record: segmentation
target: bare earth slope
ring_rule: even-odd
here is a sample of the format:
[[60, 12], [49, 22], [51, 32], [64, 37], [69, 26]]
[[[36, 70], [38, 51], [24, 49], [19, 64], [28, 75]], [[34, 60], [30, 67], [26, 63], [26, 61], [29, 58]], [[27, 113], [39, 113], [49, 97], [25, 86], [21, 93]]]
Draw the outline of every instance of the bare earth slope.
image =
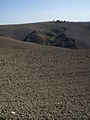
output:
[[37, 31], [35, 30], [46, 31], [50, 31], [55, 30], [53, 31], [57, 30], [55, 31], [59, 30], [59, 32], [61, 32], [62, 34], [62, 32], [68, 37], [70, 37], [76, 41], [78, 48], [90, 48], [90, 22], [76, 22], [78, 23], [72, 22], [66, 22], [64, 23], [60, 22], [62, 23], [58, 22], [60, 23], [56, 22], [44, 22], [40, 23], [27, 24], [17, 25], [1, 25], [0, 28], [0, 36], [4, 36], [14, 38], [20, 40], [24, 40], [33, 30]]
[[[1, 120], [7, 119], [8, 120], [17, 120], [15, 119], [22, 120], [89, 120], [90, 118], [90, 49], [84, 50], [73, 50], [44, 46], [43, 47], [39, 45], [30, 43], [28, 44], [20, 42], [14, 40], [10, 40], [6, 38], [1, 37], [0, 40], [0, 112]], [[19, 46], [23, 46], [23, 49]], [[8, 44], [7, 46], [7, 42], [8, 40]]]

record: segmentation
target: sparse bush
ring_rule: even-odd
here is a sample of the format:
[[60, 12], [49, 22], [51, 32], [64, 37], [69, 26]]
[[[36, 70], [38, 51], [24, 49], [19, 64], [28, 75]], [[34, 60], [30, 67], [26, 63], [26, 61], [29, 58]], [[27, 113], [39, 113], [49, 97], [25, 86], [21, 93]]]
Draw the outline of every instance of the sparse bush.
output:
[[[28, 35], [28, 36], [25, 40], [25, 41], [30, 42], [37, 43], [43, 45], [44, 44], [45, 45], [49, 45], [58, 47], [62, 47], [74, 49], [77, 48], [76, 45], [75, 40], [71, 38], [66, 36], [62, 30], [62, 32], [58, 29], [52, 29], [52, 31], [46, 31], [48, 32], [44, 31], [38, 31], [40, 32], [36, 31], [35, 31]], [[64, 27], [63, 29], [65, 29]]]
[[60, 47], [70, 48], [73, 49], [77, 48], [76, 45], [75, 40], [69, 37], [68, 37], [64, 34], [59, 34], [57, 37], [56, 41], [55, 46]]
[[56, 41], [56, 37], [54, 36], [49, 36], [48, 38], [48, 42], [52, 44]]

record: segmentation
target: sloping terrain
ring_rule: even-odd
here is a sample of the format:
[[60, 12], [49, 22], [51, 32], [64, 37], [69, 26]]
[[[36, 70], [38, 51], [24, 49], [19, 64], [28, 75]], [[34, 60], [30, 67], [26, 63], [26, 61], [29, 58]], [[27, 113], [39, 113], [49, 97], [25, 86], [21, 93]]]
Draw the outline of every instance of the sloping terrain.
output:
[[52, 47], [48, 46], [42, 46], [37, 44], [27, 43], [22, 42], [3, 37], [0, 37], [0, 119], [3, 120], [58, 120], [89, 120], [90, 118], [90, 49], [83, 50], [77, 49], [79, 50], [73, 50], [69, 49]]
[[[83, 22], [82, 23], [78, 22], [80, 23], [76, 22], [78, 23], [72, 22], [59, 22], [55, 21], [57, 22], [48, 22], [36, 23], [30, 24], [14, 25], [5, 25], [0, 26], [0, 36], [4, 36], [24, 41], [24, 40], [29, 41], [36, 42], [38, 43], [38, 39], [36, 39], [37, 41], [33, 41], [33, 39], [28, 40], [27, 36], [28, 38], [28, 35], [30, 39], [31, 38], [30, 34], [34, 31], [40, 31], [41, 33], [41, 37], [43, 31], [45, 32], [49, 32], [53, 33], [58, 34], [58, 33], [62, 35], [63, 33], [64, 35], [65, 36], [66, 36], [64, 40], [63, 40], [65, 45], [64, 46], [65, 48], [67, 45], [66, 46], [67, 40], [67, 38], [70, 38], [70, 41], [68, 40], [69, 45], [73, 45], [72, 44], [72, 41], [74, 41], [73, 43], [75, 43], [76, 48], [90, 48], [90, 22], [85, 22], [87, 23]], [[47, 42], [45, 42], [45, 38], [46, 34], [45, 33], [43, 37], [42, 37], [41, 38], [44, 44], [50, 43], [50, 40], [49, 43], [47, 38]], [[63, 47], [63, 42], [62, 41], [60, 37], [59, 40], [59, 45], [57, 45]], [[54, 42], [55, 44], [58, 42]], [[71, 46], [68, 46], [68, 48], [69, 47]], [[40, 33], [39, 34], [40, 36]], [[55, 39], [55, 36], [54, 37]], [[27, 37], [27, 40], [26, 39]]]

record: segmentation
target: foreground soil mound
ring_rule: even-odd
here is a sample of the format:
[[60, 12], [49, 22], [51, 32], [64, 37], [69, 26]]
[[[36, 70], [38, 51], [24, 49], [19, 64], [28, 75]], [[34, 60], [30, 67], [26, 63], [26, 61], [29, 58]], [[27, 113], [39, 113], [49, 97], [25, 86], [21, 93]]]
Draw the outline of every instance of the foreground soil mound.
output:
[[[0, 38], [0, 119], [3, 120], [58, 120], [89, 120], [90, 118], [90, 63], [90, 51], [89, 49], [85, 50], [72, 50], [46, 46], [42, 46], [35, 44], [29, 43], [31, 44], [22, 43], [14, 40], [13, 44], [11, 40], [4, 38]], [[7, 46], [6, 42], [7, 41], [7, 39], [9, 41]]]

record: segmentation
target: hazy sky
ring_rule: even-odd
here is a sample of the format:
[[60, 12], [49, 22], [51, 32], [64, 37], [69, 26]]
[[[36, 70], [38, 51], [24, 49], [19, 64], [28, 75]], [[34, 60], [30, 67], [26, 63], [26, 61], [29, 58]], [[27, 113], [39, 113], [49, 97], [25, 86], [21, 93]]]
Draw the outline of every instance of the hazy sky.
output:
[[5, 24], [22, 23], [26, 23], [42, 21], [57, 19], [67, 20], [76, 21], [90, 21], [90, 0], [0, 0], [0, 24]]

